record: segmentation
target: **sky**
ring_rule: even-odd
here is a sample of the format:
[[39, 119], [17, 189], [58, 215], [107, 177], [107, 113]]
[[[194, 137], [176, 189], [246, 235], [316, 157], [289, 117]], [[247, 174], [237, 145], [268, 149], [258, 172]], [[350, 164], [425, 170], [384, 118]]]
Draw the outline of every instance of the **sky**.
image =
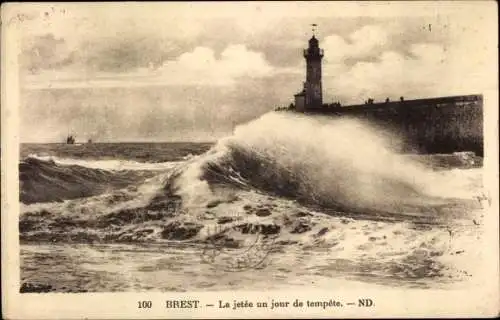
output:
[[195, 3], [177, 3], [31, 4], [8, 7], [7, 17], [17, 17], [19, 37], [20, 117], [20, 137], [22, 142], [61, 142], [70, 131], [81, 141], [91, 138], [98, 141], [213, 141], [230, 133], [235, 125], [254, 119], [278, 106], [287, 105], [293, 101], [293, 95], [301, 90], [305, 75], [305, 62], [301, 52], [311, 35], [311, 23], [318, 24], [316, 35], [325, 53], [323, 64], [323, 94], [325, 102], [340, 101], [343, 105], [363, 103], [367, 98], [396, 100], [402, 95], [406, 99], [480, 93], [497, 88], [496, 76], [491, 78], [492, 63], [497, 62], [497, 35], [496, 4], [492, 2], [418, 3], [359, 2], [355, 3], [331, 2], [314, 3], [302, 2], [247, 2]]

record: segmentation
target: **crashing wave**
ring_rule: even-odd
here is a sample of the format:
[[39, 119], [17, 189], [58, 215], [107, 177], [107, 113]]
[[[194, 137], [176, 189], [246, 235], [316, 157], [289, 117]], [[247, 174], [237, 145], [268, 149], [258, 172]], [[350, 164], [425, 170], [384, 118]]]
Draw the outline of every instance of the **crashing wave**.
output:
[[[461, 199], [453, 199], [449, 196], [458, 194], [455, 181], [451, 185], [449, 175], [427, 169], [421, 164], [391, 151], [398, 142], [390, 136], [382, 134], [363, 123], [347, 119], [329, 119], [276, 114], [268, 114], [253, 122], [237, 128], [233, 136], [222, 140], [205, 154], [191, 158], [167, 171], [125, 171], [113, 172], [76, 166], [64, 166], [31, 158], [21, 164], [22, 181], [25, 194], [52, 198], [73, 196], [79, 198], [59, 204], [35, 204], [24, 207], [20, 222], [22, 240], [73, 241], [202, 241], [216, 237], [227, 245], [236, 245], [255, 232], [278, 236], [283, 241], [298, 241], [285, 236], [306, 233], [313, 240], [327, 235], [333, 222], [340, 225], [354, 221], [382, 221], [433, 227], [446, 220], [466, 217], [479, 206], [472, 198], [476, 188], [460, 193]], [[80, 198], [85, 192], [94, 197]]]

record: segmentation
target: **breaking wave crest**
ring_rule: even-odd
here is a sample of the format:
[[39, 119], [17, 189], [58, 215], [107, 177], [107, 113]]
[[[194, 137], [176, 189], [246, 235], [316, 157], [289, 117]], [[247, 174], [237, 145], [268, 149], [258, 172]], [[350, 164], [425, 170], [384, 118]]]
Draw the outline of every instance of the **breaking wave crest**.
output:
[[[30, 154], [27, 158], [35, 159], [47, 162], [51, 162], [58, 165], [75, 165], [88, 168], [112, 171], [133, 170], [146, 171], [144, 170], [153, 171], [158, 171], [171, 169], [173, 167], [178, 163], [173, 161], [167, 162], [151, 163], [153, 162], [140, 162], [128, 160], [89, 160], [69, 158], [62, 158], [54, 156], [42, 156], [34, 154]], [[191, 155], [185, 157], [186, 160], [193, 156]]]
[[410, 207], [440, 203], [440, 199], [456, 194], [456, 185], [447, 185], [447, 178], [427, 168], [422, 164], [391, 150], [401, 142], [388, 134], [382, 134], [364, 123], [351, 119], [329, 119], [277, 114], [267, 114], [258, 120], [238, 128], [233, 136], [222, 140], [205, 155], [189, 165], [179, 177], [176, 184], [177, 190], [187, 200], [193, 202], [208, 201], [202, 197], [210, 196], [214, 187], [228, 185], [244, 189], [252, 189], [278, 196], [294, 199], [305, 204], [346, 211], [404, 211]]

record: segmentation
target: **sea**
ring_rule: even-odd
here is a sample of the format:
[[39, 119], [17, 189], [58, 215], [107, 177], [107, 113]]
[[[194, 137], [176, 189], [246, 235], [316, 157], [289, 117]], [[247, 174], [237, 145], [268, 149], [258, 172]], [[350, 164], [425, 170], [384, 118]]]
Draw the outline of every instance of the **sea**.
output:
[[484, 259], [477, 247], [481, 241], [485, 202], [482, 180], [482, 159], [469, 152], [431, 155], [403, 154], [395, 151], [400, 139], [356, 119], [332, 119], [280, 113], [270, 113], [235, 128], [232, 134], [215, 142], [205, 143], [177, 142], [158, 143], [22, 144], [19, 164], [20, 194], [21, 292], [97, 292], [257, 290], [347, 287], [448, 289], [466, 286], [477, 274], [474, 267]]

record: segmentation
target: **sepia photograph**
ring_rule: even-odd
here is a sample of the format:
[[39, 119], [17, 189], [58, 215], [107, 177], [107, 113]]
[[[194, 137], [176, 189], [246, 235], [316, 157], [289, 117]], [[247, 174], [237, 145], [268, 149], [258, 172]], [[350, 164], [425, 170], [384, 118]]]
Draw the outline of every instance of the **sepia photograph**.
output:
[[[149, 317], [144, 308], [168, 318], [177, 311], [176, 317], [279, 317], [281, 311], [293, 317], [394, 316], [387, 301], [377, 297], [377, 292], [397, 292], [401, 300], [405, 293], [438, 294], [439, 299], [477, 298], [479, 304], [458, 303], [456, 314], [491, 315], [499, 314], [498, 233], [498, 61], [497, 4], [489, 1], [463, 2], [327, 2], [11, 3], [2, 6], [2, 247], [2, 279], [9, 278], [3, 313], [9, 319], [31, 319], [53, 293], [69, 301], [66, 307], [53, 305], [40, 318], [83, 318], [85, 310], [71, 315], [70, 300], [102, 294], [139, 294], [143, 298], [127, 300], [133, 313], [106, 315], [115, 318]], [[421, 307], [424, 316], [455, 315], [455, 309]], [[334, 296], [297, 296], [304, 291], [336, 292]], [[29, 312], [24, 301], [46, 301]], [[284, 293], [288, 298], [263, 294], [268, 291]], [[359, 293], [351, 297], [343, 293], [354, 290]]]

